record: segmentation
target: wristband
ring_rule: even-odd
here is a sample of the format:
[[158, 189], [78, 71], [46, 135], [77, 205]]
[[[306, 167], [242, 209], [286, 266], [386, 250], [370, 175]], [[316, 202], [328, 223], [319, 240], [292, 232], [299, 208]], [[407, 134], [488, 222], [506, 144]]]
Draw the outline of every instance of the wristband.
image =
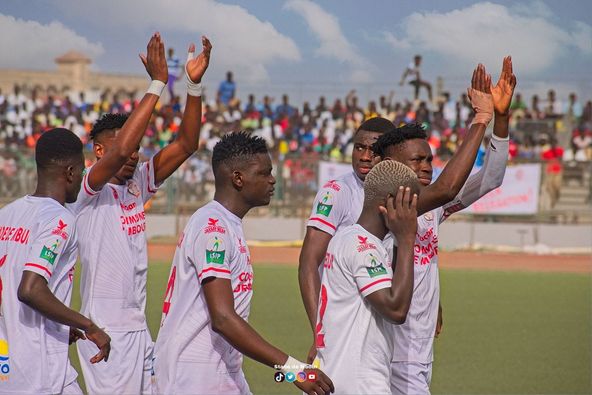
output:
[[472, 106], [475, 113], [471, 126], [475, 124], [480, 123], [484, 124], [487, 126], [492, 119], [494, 110], [492, 95], [470, 88], [468, 91]]
[[163, 91], [166, 84], [164, 82], [157, 80], [152, 80], [146, 93], [153, 94], [159, 97], [161, 96], [162, 92]]
[[187, 56], [187, 60], [184, 69], [187, 82], [187, 94], [191, 96], [202, 96], [203, 92], [203, 89], [200, 81], [198, 84], [191, 80], [187, 71], [187, 63], [193, 59], [194, 57], [194, 52], [190, 51]]
[[285, 374], [290, 372], [294, 374], [296, 374], [303, 371], [304, 369], [308, 367], [308, 365], [304, 363], [299, 361], [291, 356], [290, 357], [289, 355], [287, 360], [284, 364], [280, 366], [280, 371]]

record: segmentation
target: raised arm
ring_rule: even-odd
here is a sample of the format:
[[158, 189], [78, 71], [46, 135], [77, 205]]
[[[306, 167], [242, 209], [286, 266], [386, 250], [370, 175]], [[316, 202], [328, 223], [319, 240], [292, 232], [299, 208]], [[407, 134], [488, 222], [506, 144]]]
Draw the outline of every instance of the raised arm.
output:
[[[210, 315], [212, 330], [224, 337], [238, 351], [251, 358], [270, 367], [275, 368], [289, 364], [294, 360], [285, 353], [269, 343], [258, 334], [250, 324], [237, 314], [234, 308], [234, 298], [230, 280], [221, 278], [207, 278], [203, 283], [204, 294]], [[330, 379], [321, 371], [314, 369], [317, 373], [317, 379], [315, 383], [306, 381], [302, 383], [294, 382], [301, 390], [309, 394], [325, 394], [334, 391], [333, 385]]]
[[480, 63], [473, 73], [472, 86], [468, 91], [469, 97], [476, 113], [467, 135], [459, 148], [436, 181], [423, 189], [418, 202], [418, 215], [442, 206], [455, 198], [465, 183], [471, 171], [480, 145], [484, 136], [485, 130], [493, 115], [493, 104], [491, 92], [491, 77], [487, 74], [484, 66]]
[[153, 111], [161, 93], [168, 80], [168, 73], [166, 59], [164, 51], [164, 45], [158, 32], [151, 37], [147, 47], [147, 56], [139, 55], [152, 81], [149, 89], [116, 136], [112, 149], [107, 151], [91, 169], [88, 175], [88, 184], [95, 191], [100, 190], [121, 168], [137, 149], [144, 134]]
[[394, 199], [391, 195], [387, 200], [386, 207], [380, 207], [387, 225], [395, 236], [398, 242], [396, 261], [396, 265], [393, 265], [393, 276], [390, 288], [384, 288], [369, 294], [366, 298], [373, 308], [379, 312], [385, 318], [397, 324], [401, 324], [405, 322], [412, 298], [414, 279], [414, 247], [417, 228], [417, 195], [411, 193], [410, 189], [401, 187]]
[[174, 141], [165, 147], [154, 156], [155, 183], [159, 184], [165, 180], [186, 160], [198, 149], [202, 114], [202, 93], [201, 80], [209, 64], [212, 46], [208, 38], [202, 35], [202, 52], [196, 57], [194, 57], [195, 45], [191, 44], [188, 51], [187, 61], [184, 68], [187, 81], [188, 89], [185, 108], [177, 137]]

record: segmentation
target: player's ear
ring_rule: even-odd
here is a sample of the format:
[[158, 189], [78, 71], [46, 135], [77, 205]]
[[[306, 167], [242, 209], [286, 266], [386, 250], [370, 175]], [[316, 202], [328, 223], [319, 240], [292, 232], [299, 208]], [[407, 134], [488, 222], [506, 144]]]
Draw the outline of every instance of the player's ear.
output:
[[68, 165], [65, 169], [65, 176], [68, 183], [73, 183], [74, 181], [74, 166], [72, 165]]
[[240, 190], [243, 188], [244, 184], [244, 177], [242, 173], [238, 170], [234, 170], [232, 173], [232, 182], [236, 189]]
[[99, 159], [104, 155], [104, 146], [99, 142], [95, 141], [93, 144], [93, 151], [95, 155], [96, 158]]

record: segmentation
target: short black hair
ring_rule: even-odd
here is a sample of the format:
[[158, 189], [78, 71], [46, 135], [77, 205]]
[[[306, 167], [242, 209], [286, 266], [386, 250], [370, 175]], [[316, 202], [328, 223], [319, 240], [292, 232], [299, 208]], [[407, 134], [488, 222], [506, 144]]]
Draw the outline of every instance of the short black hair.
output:
[[387, 133], [382, 134], [373, 145], [372, 148], [374, 153], [379, 156], [384, 157], [387, 148], [391, 146], [396, 146], [413, 139], [420, 139], [427, 140], [427, 134], [423, 126], [418, 123], [410, 123], [402, 126], [398, 127]]
[[214, 147], [212, 157], [212, 168], [215, 175], [217, 170], [221, 164], [227, 163], [231, 163], [235, 161], [246, 161], [258, 154], [264, 154], [268, 153], [268, 149], [265, 140], [260, 137], [250, 135], [247, 131], [231, 132], [223, 136], [219, 142]]
[[372, 132], [381, 133], [381, 134], [389, 132], [395, 129], [395, 125], [389, 120], [385, 118], [378, 117], [374, 117], [363, 122], [359, 127], [356, 132], [356, 133], [362, 130]]
[[90, 133], [90, 137], [94, 140], [101, 133], [106, 130], [121, 129], [127, 120], [130, 114], [124, 113], [106, 113], [95, 123]]
[[73, 160], [81, 157], [83, 153], [83, 145], [79, 137], [69, 130], [64, 128], [55, 128], [44, 132], [36, 143], [35, 154], [35, 158], [38, 170], [45, 170], [55, 166], [62, 166]]

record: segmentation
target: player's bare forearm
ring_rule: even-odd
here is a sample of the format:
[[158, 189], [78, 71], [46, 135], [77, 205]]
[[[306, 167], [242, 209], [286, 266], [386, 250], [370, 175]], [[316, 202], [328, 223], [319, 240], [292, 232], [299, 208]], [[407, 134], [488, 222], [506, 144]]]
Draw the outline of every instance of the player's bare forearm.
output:
[[418, 214], [420, 215], [439, 207], [451, 201], [460, 191], [469, 176], [475, 160], [480, 145], [484, 136], [486, 124], [477, 123], [472, 125], [467, 135], [457, 151], [445, 167], [438, 179], [432, 184], [424, 188], [421, 193], [418, 200]]
[[24, 271], [22, 277], [18, 290], [18, 299], [47, 318], [58, 323], [86, 331], [92, 326], [92, 321], [79, 313], [69, 308], [58, 299], [55, 296], [48, 287], [45, 279], [41, 276], [33, 272], [28, 271]]
[[158, 184], [166, 180], [185, 161], [198, 149], [201, 126], [202, 108], [201, 96], [197, 96], [187, 95], [186, 105], [182, 120], [179, 128], [179, 132], [175, 141], [165, 147], [154, 156], [155, 182]]
[[493, 132], [497, 137], [505, 139], [509, 136], [509, 114], [500, 114], [496, 113], [494, 117], [494, 121]]

